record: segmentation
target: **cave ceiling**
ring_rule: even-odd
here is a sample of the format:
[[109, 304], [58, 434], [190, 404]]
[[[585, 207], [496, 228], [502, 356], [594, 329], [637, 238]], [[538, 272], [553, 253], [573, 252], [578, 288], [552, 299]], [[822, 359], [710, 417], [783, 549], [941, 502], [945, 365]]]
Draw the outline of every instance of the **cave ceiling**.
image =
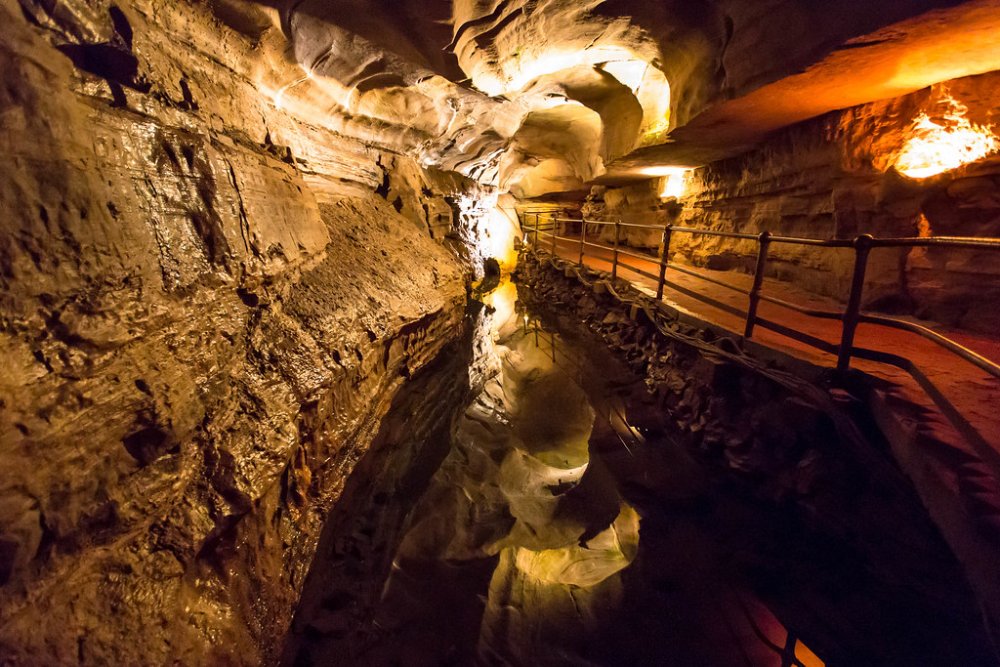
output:
[[218, 19], [260, 43], [263, 56], [257, 83], [262, 93], [308, 122], [418, 157], [424, 166], [456, 171], [524, 198], [584, 189], [594, 183], [621, 183], [643, 177], [644, 168], [669, 165], [694, 166], [747, 151], [772, 131], [829, 111], [900, 95], [956, 77], [1000, 69], [1000, 52], [994, 41], [1000, 30], [1000, 0], [961, 2], [840, 0], [836, 2], [780, 0], [415, 0], [272, 0], [258, 3], [212, 0]]

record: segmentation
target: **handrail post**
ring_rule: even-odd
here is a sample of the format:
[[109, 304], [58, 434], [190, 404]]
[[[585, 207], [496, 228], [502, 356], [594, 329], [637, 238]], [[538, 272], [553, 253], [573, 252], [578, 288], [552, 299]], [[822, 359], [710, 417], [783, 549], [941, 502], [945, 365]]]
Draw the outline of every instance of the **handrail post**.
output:
[[846, 371], [850, 365], [856, 331], [860, 320], [860, 310], [869, 255], [874, 240], [871, 235], [866, 234], [857, 237], [854, 241], [855, 261], [850, 294], [843, 321], [842, 337], [839, 349], [837, 367], [837, 371]]
[[556, 238], [557, 234], [556, 232], [558, 224], [558, 216], [552, 217], [551, 238], [551, 252], [554, 258], [556, 255]]
[[579, 264], [582, 268], [584, 265], [585, 248], [586, 230], [586, 220], [584, 215], [581, 215], [581, 231], [579, 253]]
[[534, 216], [534, 240], [533, 249], [537, 255], [538, 248], [539, 234], [539, 213], [535, 211]]
[[662, 299], [664, 291], [666, 271], [668, 266], [670, 246], [672, 233], [672, 225], [669, 224], [664, 227], [662, 242], [663, 249], [660, 264], [658, 283], [656, 297], [658, 301]]
[[612, 271], [611, 276], [613, 280], [617, 278], [617, 271], [619, 259], [619, 253], [620, 233], [621, 221], [619, 220], [615, 222], [615, 233], [613, 254]]
[[752, 337], [757, 320], [757, 313], [760, 301], [760, 296], [763, 284], [771, 234], [769, 231], [763, 231], [758, 236], [758, 250], [753, 280], [749, 295], [749, 303], [745, 328], [744, 337], [748, 339]]

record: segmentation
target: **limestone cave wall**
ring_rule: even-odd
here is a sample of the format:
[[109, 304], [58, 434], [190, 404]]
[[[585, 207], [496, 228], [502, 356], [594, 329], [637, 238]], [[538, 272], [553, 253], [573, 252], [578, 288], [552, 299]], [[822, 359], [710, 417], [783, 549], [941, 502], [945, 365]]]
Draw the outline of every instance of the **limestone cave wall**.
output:
[[11, 664], [256, 664], [277, 656], [327, 514], [371, 442], [400, 385], [459, 337], [465, 312], [467, 282], [491, 247], [483, 216], [497, 214], [489, 204], [469, 205], [490, 193], [459, 175], [425, 170], [407, 156], [308, 122], [260, 94], [255, 72], [267, 54], [267, 12], [233, 3], [53, 3], [0, 2], [1, 41], [0, 134], [6, 152], [0, 167], [0, 359], [0, 655]]

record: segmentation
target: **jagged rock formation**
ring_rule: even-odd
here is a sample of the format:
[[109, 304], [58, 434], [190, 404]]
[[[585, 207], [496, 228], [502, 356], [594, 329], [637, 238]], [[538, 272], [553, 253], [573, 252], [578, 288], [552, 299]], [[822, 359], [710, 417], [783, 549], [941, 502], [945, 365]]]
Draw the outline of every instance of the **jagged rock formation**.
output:
[[[6, 216], [0, 246], [0, 297], [3, 303], [0, 438], [4, 472], [0, 481], [0, 655], [16, 664], [215, 662], [257, 663], [280, 645], [325, 518], [398, 388], [457, 336], [465, 311], [467, 270], [480, 261], [481, 216], [493, 209], [462, 213], [458, 202], [483, 190], [459, 176], [425, 173], [404, 158], [305, 123], [261, 98], [251, 74], [260, 59], [253, 46], [198, 5], [60, 6], [50, 15], [39, 5], [4, 3], [0, 10], [5, 32], [0, 57], [7, 81], [1, 93], [6, 154], [0, 183]], [[224, 15], [247, 31], [263, 13]]]

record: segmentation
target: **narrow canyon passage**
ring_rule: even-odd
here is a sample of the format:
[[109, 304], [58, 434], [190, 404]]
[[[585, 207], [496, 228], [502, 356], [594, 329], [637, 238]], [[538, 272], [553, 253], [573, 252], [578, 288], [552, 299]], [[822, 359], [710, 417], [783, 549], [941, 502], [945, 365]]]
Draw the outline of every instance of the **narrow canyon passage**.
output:
[[482, 666], [905, 667], [1000, 665], [1000, 154], [1000, 0], [0, 0], [0, 667], [72, 666], [393, 667]]
[[[986, 665], [992, 662], [987, 640], [966, 608], [972, 601], [959, 569], [912, 493], [883, 513], [856, 512], [869, 491], [845, 487], [826, 510], [761, 498], [754, 480], [716, 470], [667, 434], [645, 383], [588, 331], [564, 318], [534, 312], [538, 299], [517, 300], [530, 289], [507, 282], [483, 299], [493, 311], [488, 353], [501, 370], [437, 438], [451, 447], [420, 497], [394, 498], [387, 502], [409, 504], [404, 516], [379, 510], [378, 526], [363, 531], [369, 549], [352, 552], [343, 541], [356, 526], [322, 538], [340, 544], [327, 554], [322, 546], [306, 586], [284, 663], [291, 665], [768, 665], [781, 666], [791, 653], [804, 665]], [[453, 380], [454, 370], [418, 379], [417, 393]], [[886, 544], [869, 543], [842, 532], [845, 524]], [[834, 466], [854, 466], [843, 450]], [[807, 646], [814, 640], [824, 647], [820, 657]], [[791, 635], [774, 610], [800, 633]], [[407, 421], [424, 423], [408, 406]]]

